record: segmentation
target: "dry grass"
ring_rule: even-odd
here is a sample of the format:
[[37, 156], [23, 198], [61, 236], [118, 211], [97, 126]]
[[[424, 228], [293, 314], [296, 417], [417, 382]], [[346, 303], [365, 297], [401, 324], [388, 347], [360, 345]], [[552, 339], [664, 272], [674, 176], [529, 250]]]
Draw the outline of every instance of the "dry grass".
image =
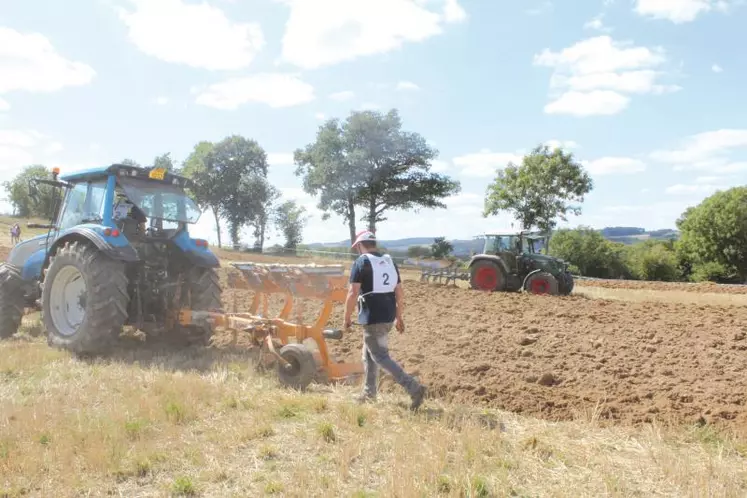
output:
[[573, 293], [595, 299], [619, 300], [631, 302], [655, 302], [706, 305], [735, 306], [747, 306], [747, 294], [706, 293], [669, 290], [621, 289], [616, 289], [601, 287], [596, 287], [592, 285], [578, 285], [574, 288]]
[[744, 496], [747, 491], [747, 446], [708, 429], [685, 429], [676, 433], [656, 427], [602, 429], [595, 424], [593, 414], [583, 421], [554, 424], [504, 413], [444, 405], [428, 399], [422, 413], [412, 415], [406, 408], [404, 396], [385, 395], [377, 405], [358, 406], [350, 401], [354, 388], [313, 385], [306, 394], [281, 388], [273, 375], [259, 375], [241, 352], [199, 351], [155, 354], [145, 349], [132, 349], [115, 360], [87, 363], [47, 347], [45, 343], [25, 334], [0, 346], [0, 496], [270, 496], [456, 496]]

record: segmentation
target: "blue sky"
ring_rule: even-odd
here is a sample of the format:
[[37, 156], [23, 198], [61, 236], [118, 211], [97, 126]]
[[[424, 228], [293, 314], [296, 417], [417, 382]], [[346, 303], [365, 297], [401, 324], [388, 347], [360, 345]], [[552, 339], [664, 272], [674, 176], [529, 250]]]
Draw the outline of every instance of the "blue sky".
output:
[[[539, 143], [558, 143], [572, 151], [591, 173], [596, 186], [583, 205], [583, 215], [570, 218], [568, 225], [632, 225], [651, 229], [673, 227], [676, 216], [717, 189], [744, 184], [747, 173], [747, 105], [743, 97], [747, 66], [740, 46], [747, 46], [747, 8], [741, 0], [606, 0], [505, 2], [468, 0], [126, 0], [3, 0], [0, 21], [0, 182], [10, 178], [26, 164], [40, 163], [70, 171], [132, 158], [144, 164], [165, 151], [181, 162], [199, 140], [218, 140], [234, 132], [257, 140], [271, 156], [270, 178], [286, 197], [299, 200], [313, 216], [305, 231], [306, 242], [345, 240], [348, 229], [339, 217], [325, 223], [293, 173], [291, 151], [312, 141], [323, 118], [346, 116], [353, 108], [400, 109], [405, 129], [422, 133], [441, 153], [434, 167], [462, 181], [462, 193], [447, 200], [448, 209], [392, 214], [379, 228], [379, 237], [440, 236], [465, 239], [488, 230], [509, 227], [510, 216], [480, 217], [485, 189], [498, 169]], [[214, 240], [211, 214], [207, 212], [193, 232]]]

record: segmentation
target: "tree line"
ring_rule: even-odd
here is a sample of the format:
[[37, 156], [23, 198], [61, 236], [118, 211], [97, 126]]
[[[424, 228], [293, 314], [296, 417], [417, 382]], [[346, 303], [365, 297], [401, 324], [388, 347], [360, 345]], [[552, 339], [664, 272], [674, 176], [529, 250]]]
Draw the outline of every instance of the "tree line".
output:
[[[375, 231], [378, 223], [386, 221], [388, 212], [399, 210], [416, 210], [422, 208], [445, 208], [444, 199], [461, 191], [460, 182], [429, 171], [439, 152], [428, 145], [425, 139], [417, 133], [402, 130], [402, 122], [396, 108], [384, 114], [374, 111], [354, 111], [343, 121], [336, 118], [326, 121], [318, 130], [314, 141], [294, 151], [295, 175], [301, 178], [304, 191], [318, 199], [318, 206], [325, 220], [333, 213], [340, 215], [348, 227], [351, 243], [355, 238], [358, 222], [363, 221], [368, 229]], [[202, 141], [196, 144], [186, 159], [177, 165], [168, 153], [155, 157], [151, 164], [191, 178], [196, 184], [188, 192], [201, 208], [210, 208], [215, 218], [218, 245], [222, 246], [221, 229], [225, 221], [232, 244], [237, 247], [243, 228], [251, 228], [254, 238], [254, 249], [263, 250], [268, 226], [273, 222], [285, 238], [285, 248], [293, 248], [301, 243], [303, 228], [309, 220], [305, 208], [290, 200], [282, 200], [280, 190], [267, 180], [269, 166], [266, 152], [256, 140], [237, 135], [231, 135], [218, 142]], [[4, 185], [16, 215], [23, 217], [35, 216], [49, 219], [53, 214], [52, 190], [43, 188], [35, 202], [28, 194], [28, 180], [34, 177], [46, 177], [49, 170], [42, 165], [31, 165]], [[127, 158], [120, 163], [138, 165], [137, 161]]]

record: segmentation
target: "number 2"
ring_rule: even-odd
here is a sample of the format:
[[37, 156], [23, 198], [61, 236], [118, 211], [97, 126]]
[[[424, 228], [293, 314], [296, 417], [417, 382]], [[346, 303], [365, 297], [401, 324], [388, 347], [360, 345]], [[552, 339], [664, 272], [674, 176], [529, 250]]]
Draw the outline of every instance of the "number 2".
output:
[[387, 273], [383, 273], [383, 285], [389, 285], [389, 274]]

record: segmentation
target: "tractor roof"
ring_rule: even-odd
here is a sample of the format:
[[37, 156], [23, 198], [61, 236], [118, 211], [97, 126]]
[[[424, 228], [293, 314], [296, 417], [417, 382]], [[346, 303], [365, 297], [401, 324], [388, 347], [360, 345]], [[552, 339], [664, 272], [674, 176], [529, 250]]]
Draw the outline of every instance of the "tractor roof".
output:
[[112, 173], [120, 177], [125, 177], [142, 179], [157, 182], [163, 182], [171, 184], [175, 184], [184, 187], [188, 186], [192, 183], [188, 178], [169, 172], [163, 168], [147, 167], [142, 167], [120, 164], [112, 164], [112, 165], [73, 172], [69, 174], [60, 176], [60, 179], [69, 183], [76, 183], [100, 180], [104, 180]]

